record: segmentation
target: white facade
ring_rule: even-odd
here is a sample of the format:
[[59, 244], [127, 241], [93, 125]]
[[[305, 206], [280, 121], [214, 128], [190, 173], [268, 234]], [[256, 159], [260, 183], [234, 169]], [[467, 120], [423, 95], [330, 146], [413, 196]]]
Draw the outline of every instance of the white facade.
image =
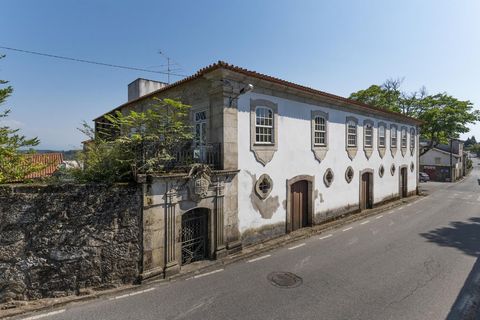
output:
[[[315, 177], [314, 192], [315, 196], [313, 214], [323, 220], [330, 218], [329, 212], [337, 212], [346, 211], [350, 208], [359, 208], [360, 171], [371, 168], [374, 173], [374, 204], [399, 196], [399, 167], [405, 164], [408, 168], [408, 192], [416, 192], [418, 171], [417, 154], [418, 139], [416, 135], [414, 153], [410, 148], [410, 129], [419, 130], [410, 124], [389, 121], [385, 118], [380, 118], [342, 111], [338, 107], [313, 105], [268, 95], [252, 92], [241, 96], [238, 101], [238, 169], [238, 204], [239, 228], [241, 233], [251, 229], [257, 229], [271, 224], [286, 223], [287, 189], [287, 180], [300, 175], [310, 175]], [[277, 150], [270, 161], [265, 166], [257, 160], [251, 149], [250, 125], [251, 99], [262, 99], [270, 101], [278, 105], [278, 116], [277, 121], [278, 143]], [[311, 148], [311, 123], [312, 111], [321, 110], [328, 114], [327, 131], [328, 149], [324, 159], [320, 162], [315, 158]], [[263, 174], [267, 174], [272, 178], [273, 186], [269, 198], [279, 199], [262, 208], [251, 198], [257, 196], [253, 192], [255, 180]], [[354, 116], [358, 121], [357, 132], [358, 150], [352, 161], [347, 154], [345, 125], [347, 116]], [[374, 122], [373, 152], [368, 160], [363, 148], [363, 122], [368, 119]], [[386, 148], [382, 159], [378, 150], [378, 121], [386, 123]], [[395, 124], [399, 130], [396, 154], [393, 158], [390, 149], [390, 124]], [[408, 135], [407, 144], [407, 152], [402, 157], [400, 133], [401, 127], [406, 127]], [[328, 168], [334, 172], [334, 180], [330, 187], [326, 187], [323, 176]], [[346, 180], [345, 171], [350, 165], [354, 170], [354, 178], [349, 184]], [[383, 177], [378, 176], [381, 164], [385, 167]], [[393, 177], [390, 171], [392, 164], [396, 167]], [[258, 212], [263, 209], [270, 212]]]

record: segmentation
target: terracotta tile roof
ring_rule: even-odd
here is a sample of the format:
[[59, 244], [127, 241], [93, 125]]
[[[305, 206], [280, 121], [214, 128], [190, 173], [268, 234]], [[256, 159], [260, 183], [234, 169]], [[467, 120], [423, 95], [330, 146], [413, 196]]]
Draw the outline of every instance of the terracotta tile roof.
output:
[[32, 163], [37, 164], [42, 164], [47, 166], [44, 169], [26, 176], [25, 178], [28, 179], [42, 178], [51, 176], [54, 172], [58, 170], [59, 165], [63, 164], [63, 153], [46, 153], [44, 154], [38, 154], [28, 155], [27, 157], [31, 159]]
[[199, 70], [194, 74], [169, 85], [121, 105], [114, 109], [93, 120], [96, 120], [105, 115], [118, 110], [131, 104], [148, 98], [160, 92], [162, 92], [198, 78], [208, 73], [221, 68], [259, 79], [264, 80], [282, 85], [302, 91], [321, 96], [340, 102], [356, 106], [365, 109], [374, 111], [378, 113], [382, 113], [387, 116], [389, 115], [401, 118], [406, 121], [418, 124], [422, 124], [423, 122], [417, 119], [395, 112], [382, 109], [372, 106], [353, 100], [301, 85], [278, 78], [253, 71], [227, 63], [223, 61], [219, 61]]

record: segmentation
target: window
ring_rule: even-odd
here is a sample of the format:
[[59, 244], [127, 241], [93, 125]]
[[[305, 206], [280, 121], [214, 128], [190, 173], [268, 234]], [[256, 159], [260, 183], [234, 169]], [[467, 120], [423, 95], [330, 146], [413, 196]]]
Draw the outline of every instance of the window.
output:
[[257, 107], [255, 111], [256, 116], [255, 131], [256, 129], [255, 135], [256, 134], [255, 142], [262, 144], [273, 144], [273, 134], [274, 122], [273, 113], [272, 109], [265, 107]]
[[383, 165], [381, 165], [379, 169], [379, 176], [382, 177], [384, 176], [384, 172], [385, 170]]
[[195, 140], [198, 145], [205, 145], [207, 140], [207, 126], [206, 115], [206, 111], [200, 111], [202, 112], [197, 112], [194, 114], [195, 126]]
[[333, 172], [330, 168], [325, 172], [324, 177], [324, 182], [326, 186], [326, 187], [330, 187], [334, 179], [334, 175]]
[[255, 190], [258, 196], [262, 199], [266, 199], [272, 191], [273, 183], [272, 179], [266, 174], [262, 174], [255, 184]]
[[395, 165], [393, 164], [392, 163], [390, 170], [392, 176], [394, 176], [396, 169]]
[[347, 123], [347, 146], [350, 147], [357, 147], [357, 125], [355, 121], [351, 120], [350, 119]]
[[407, 148], [407, 130], [406, 128], [402, 128], [401, 133], [401, 147], [403, 148]]
[[345, 174], [345, 178], [348, 184], [349, 183], [353, 180], [354, 175], [354, 171], [352, 167], [350, 166], [349, 166], [346, 171]]
[[410, 148], [413, 152], [413, 150], [415, 147], [415, 130], [416, 129], [412, 128], [410, 130]]
[[326, 144], [326, 119], [323, 117], [318, 116], [314, 118], [314, 145], [317, 146], [325, 146]]
[[391, 126], [390, 130], [391, 132], [391, 148], [396, 148], [397, 146], [397, 128], [395, 126]]
[[410, 168], [411, 172], [414, 172], [415, 166], [413, 162], [411, 162]]
[[372, 148], [373, 146], [373, 127], [371, 123], [367, 123], [364, 127], [365, 132], [364, 133], [364, 143], [366, 148]]
[[439, 157], [435, 157], [435, 159], [434, 160], [436, 165], [440, 165], [441, 163], [441, 158]]
[[381, 148], [385, 148], [386, 142], [385, 127], [384, 125], [380, 125], [378, 128], [378, 147]]

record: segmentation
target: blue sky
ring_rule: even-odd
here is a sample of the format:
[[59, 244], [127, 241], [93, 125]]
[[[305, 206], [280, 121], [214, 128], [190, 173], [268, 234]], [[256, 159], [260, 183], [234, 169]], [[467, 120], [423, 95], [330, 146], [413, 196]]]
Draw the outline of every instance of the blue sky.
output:
[[[161, 49], [182, 66], [178, 73], [189, 75], [207, 65], [220, 60], [342, 96], [392, 77], [405, 77], [404, 89], [413, 90], [425, 85], [430, 93], [446, 92], [460, 99], [469, 99], [480, 107], [480, 91], [478, 87], [480, 72], [480, 0], [364, 1], [193, 1], [45, 0], [41, 1], [3, 0], [0, 15], [0, 46], [4, 46], [123, 65], [161, 70], [165, 60], [157, 52]], [[71, 62], [1, 50], [7, 57], [0, 61], [0, 79], [8, 79], [16, 91], [6, 105], [13, 110], [8, 122], [22, 129], [27, 136], [39, 136], [42, 148], [63, 149], [77, 148], [85, 137], [76, 130], [84, 119], [88, 121], [126, 101], [128, 83], [139, 77], [167, 81], [165, 76]], [[480, 128], [477, 124], [470, 132], [480, 138]]]

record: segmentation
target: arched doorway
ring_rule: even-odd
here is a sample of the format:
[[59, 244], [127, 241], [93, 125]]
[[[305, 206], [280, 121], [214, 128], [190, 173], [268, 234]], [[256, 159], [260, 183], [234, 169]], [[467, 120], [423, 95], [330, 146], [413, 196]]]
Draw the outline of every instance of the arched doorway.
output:
[[360, 187], [360, 210], [370, 209], [373, 208], [373, 170], [365, 170], [361, 172]]
[[287, 181], [287, 232], [289, 232], [312, 225], [312, 220], [314, 208], [313, 207], [313, 196], [314, 176], [301, 175]]
[[181, 241], [182, 265], [188, 264], [197, 261], [203, 260], [209, 258], [209, 216], [210, 210], [206, 208], [196, 208], [186, 212], [182, 216]]
[[403, 166], [400, 168], [400, 172], [399, 179], [400, 179], [399, 184], [399, 194], [401, 198], [407, 197], [408, 195], [408, 187], [407, 189], [408, 183], [407, 175], [408, 177], [408, 170], [407, 166]]

